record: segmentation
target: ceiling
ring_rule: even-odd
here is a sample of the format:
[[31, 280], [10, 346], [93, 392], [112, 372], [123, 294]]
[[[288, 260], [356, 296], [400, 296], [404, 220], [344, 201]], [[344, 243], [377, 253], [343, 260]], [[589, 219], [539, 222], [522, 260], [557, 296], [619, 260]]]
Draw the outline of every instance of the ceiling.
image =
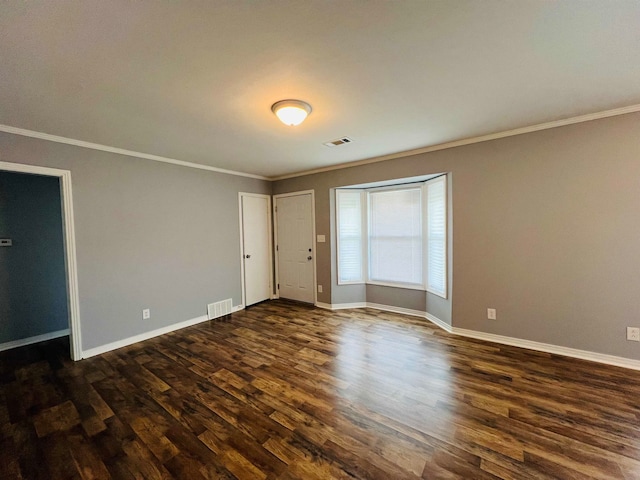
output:
[[[182, 2], [77, 0], [36, 1], [8, 0], [0, 9], [0, 124], [181, 160], [271, 177], [344, 163], [619, 107], [640, 104], [640, 1], [596, 1], [570, 0], [554, 2], [538, 0], [375, 1], [299, 0]], [[269, 111], [272, 103], [291, 97], [310, 102], [314, 111], [300, 127], [286, 127]], [[354, 139], [352, 143], [330, 149], [322, 143], [344, 136]]]

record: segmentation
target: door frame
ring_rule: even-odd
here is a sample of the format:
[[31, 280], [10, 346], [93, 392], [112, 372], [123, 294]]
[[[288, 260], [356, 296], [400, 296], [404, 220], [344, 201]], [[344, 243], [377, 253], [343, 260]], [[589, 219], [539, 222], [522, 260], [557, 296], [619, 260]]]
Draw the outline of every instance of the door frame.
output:
[[[316, 228], [315, 206], [315, 189], [306, 190], [274, 195], [273, 209], [274, 227], [274, 246], [278, 246], [278, 241], [277, 234], [278, 230], [277, 225], [277, 199], [280, 198], [310, 194], [311, 196], [311, 213], [312, 235], [312, 243], [313, 253], [312, 257], [313, 269], [313, 292], [314, 290], [313, 304], [317, 306], [317, 263], [316, 265], [317, 255]], [[275, 266], [276, 298], [279, 298], [279, 270], [278, 266], [279, 260], [279, 252], [275, 248]]]
[[39, 166], [14, 163], [0, 161], [0, 170], [10, 172], [40, 175], [59, 178], [60, 182], [62, 215], [66, 279], [67, 302], [69, 314], [70, 352], [72, 360], [77, 361], [82, 359], [82, 347], [78, 281], [76, 247], [75, 228], [73, 206], [71, 171]]
[[240, 242], [241, 264], [241, 297], [242, 304], [240, 308], [246, 308], [246, 288], [245, 284], [244, 241], [243, 218], [243, 197], [250, 197], [265, 198], [267, 202], [268, 244], [269, 260], [269, 277], [270, 299], [275, 298], [273, 285], [274, 277], [273, 245], [272, 200], [270, 195], [244, 192], [243, 192], [238, 192], [239, 210], [239, 222]]

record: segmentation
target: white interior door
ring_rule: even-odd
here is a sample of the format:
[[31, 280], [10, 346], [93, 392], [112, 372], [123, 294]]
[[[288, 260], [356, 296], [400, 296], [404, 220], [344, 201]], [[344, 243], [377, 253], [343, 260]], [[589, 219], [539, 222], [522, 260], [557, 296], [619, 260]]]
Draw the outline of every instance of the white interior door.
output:
[[277, 243], [279, 297], [310, 303], [314, 303], [315, 299], [314, 283], [315, 284], [313, 253], [313, 205], [311, 192], [301, 194], [276, 197]]
[[249, 194], [241, 194], [242, 247], [243, 260], [245, 307], [269, 299], [271, 295], [272, 262], [271, 257], [271, 235], [270, 200], [268, 196]]

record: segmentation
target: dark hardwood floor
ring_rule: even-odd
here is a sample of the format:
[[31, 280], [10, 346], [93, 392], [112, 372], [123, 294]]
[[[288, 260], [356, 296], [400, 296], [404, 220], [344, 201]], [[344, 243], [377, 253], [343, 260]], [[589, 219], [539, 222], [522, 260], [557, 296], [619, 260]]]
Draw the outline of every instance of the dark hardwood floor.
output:
[[444, 332], [421, 319], [367, 309], [333, 312], [276, 300], [215, 320], [76, 363], [69, 361], [67, 339], [0, 353], [0, 478], [57, 479], [77, 478], [300, 479], [360, 478], [364, 479], [463, 478], [543, 479], [548, 478], [640, 478], [640, 372], [457, 337]]

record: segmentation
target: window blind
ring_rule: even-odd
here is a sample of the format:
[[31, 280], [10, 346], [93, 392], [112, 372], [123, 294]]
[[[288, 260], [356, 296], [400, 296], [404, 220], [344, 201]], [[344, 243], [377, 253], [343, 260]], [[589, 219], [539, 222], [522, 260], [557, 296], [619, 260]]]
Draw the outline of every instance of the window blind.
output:
[[368, 193], [369, 221], [369, 280], [379, 282], [423, 285], [423, 253], [421, 188], [404, 188], [406, 189], [373, 191]]
[[362, 191], [336, 190], [338, 245], [338, 283], [355, 283], [364, 281], [363, 268], [363, 256], [362, 215]]
[[427, 246], [427, 290], [439, 295], [446, 297], [447, 287], [447, 280], [446, 273], [447, 269], [446, 246], [446, 216], [446, 177], [442, 176], [430, 181], [426, 182], [427, 212], [426, 224]]
[[422, 183], [403, 186], [336, 190], [336, 203], [338, 283], [369, 283], [411, 288], [425, 289], [434, 294], [447, 298], [447, 176], [442, 176]]

